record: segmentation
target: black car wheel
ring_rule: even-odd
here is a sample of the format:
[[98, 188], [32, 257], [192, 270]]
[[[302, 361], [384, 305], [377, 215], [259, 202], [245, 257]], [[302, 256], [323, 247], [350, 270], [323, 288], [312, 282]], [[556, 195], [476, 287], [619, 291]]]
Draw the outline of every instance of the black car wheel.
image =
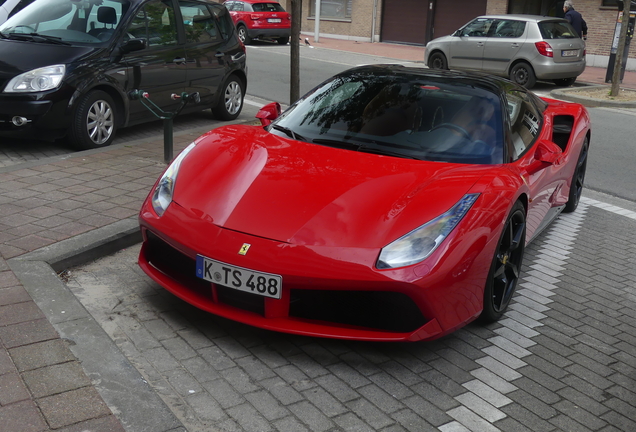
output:
[[250, 36], [248, 34], [247, 29], [244, 25], [240, 25], [237, 27], [237, 31], [239, 39], [246, 45], [250, 44], [252, 40]]
[[114, 139], [116, 128], [116, 115], [114, 102], [110, 95], [103, 91], [99, 90], [94, 90], [82, 97], [78, 104], [75, 115], [69, 129], [69, 138], [72, 144], [77, 148], [83, 150], [104, 147], [110, 145]]
[[278, 44], [285, 45], [288, 43], [290, 38], [288, 37], [282, 37], [277, 39]]
[[232, 120], [237, 118], [241, 111], [243, 106], [244, 92], [244, 86], [241, 80], [235, 75], [231, 75], [225, 82], [221, 89], [221, 96], [216, 106], [212, 110], [216, 118], [222, 120]]
[[507, 218], [491, 266], [485, 288], [483, 310], [480, 316], [481, 321], [487, 323], [496, 321], [501, 317], [508, 306], [514, 293], [519, 279], [525, 249], [526, 223], [525, 210], [521, 202], [516, 202]]
[[586, 137], [583, 144], [571, 182], [568, 201], [563, 211], [566, 213], [574, 212], [578, 206], [583, 189], [587, 163], [587, 159], [589, 147], [589, 139]]
[[576, 80], [576, 76], [572, 78], [554, 79], [553, 81], [555, 85], [565, 87], [573, 85]]
[[536, 83], [536, 76], [532, 67], [528, 63], [522, 62], [512, 67], [509, 74], [510, 80], [530, 90]]
[[447, 70], [448, 69], [447, 60], [444, 54], [440, 52], [436, 52], [431, 55], [429, 59], [428, 64], [431, 69], [443, 70]]

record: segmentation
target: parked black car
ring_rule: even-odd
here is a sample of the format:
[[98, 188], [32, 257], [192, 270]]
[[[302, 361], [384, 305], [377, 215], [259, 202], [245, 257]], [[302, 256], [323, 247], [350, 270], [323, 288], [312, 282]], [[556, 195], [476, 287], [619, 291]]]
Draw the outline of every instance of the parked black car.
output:
[[235, 119], [242, 109], [247, 77], [245, 48], [238, 38], [231, 18], [225, 6], [207, 1], [193, 0], [37, 0], [0, 26], [0, 136], [45, 139], [57, 139], [66, 135], [77, 149], [104, 147], [111, 143], [118, 128], [157, 119], [140, 101], [129, 98], [136, 88], [148, 92], [153, 103], [168, 112], [177, 109], [180, 103], [170, 95], [199, 92], [201, 100], [199, 104], [187, 104], [183, 113], [210, 108], [218, 119], [227, 120]]

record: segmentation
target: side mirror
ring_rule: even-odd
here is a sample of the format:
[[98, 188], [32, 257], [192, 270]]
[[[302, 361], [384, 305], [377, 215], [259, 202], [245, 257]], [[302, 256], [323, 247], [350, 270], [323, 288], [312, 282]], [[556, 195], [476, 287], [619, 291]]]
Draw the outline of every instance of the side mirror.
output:
[[540, 140], [535, 151], [535, 159], [539, 161], [553, 165], [554, 164], [559, 164], [561, 160], [562, 152], [561, 148], [554, 143], [550, 141], [544, 140]]
[[277, 102], [272, 102], [262, 107], [258, 112], [255, 117], [261, 121], [262, 126], [268, 126], [271, 122], [279, 117], [281, 113], [281, 105]]
[[120, 46], [120, 53], [124, 54], [144, 49], [147, 45], [147, 42], [145, 38], [134, 38], [123, 42]]

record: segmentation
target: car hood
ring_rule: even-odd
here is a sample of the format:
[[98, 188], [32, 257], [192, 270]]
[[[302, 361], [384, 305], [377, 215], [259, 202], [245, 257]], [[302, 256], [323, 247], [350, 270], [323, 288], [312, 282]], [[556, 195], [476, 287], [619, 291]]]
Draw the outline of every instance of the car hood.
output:
[[270, 134], [259, 127], [241, 126], [226, 126], [207, 133], [182, 162], [175, 187], [174, 201], [193, 216], [231, 230], [288, 243], [322, 246], [382, 247], [448, 210], [467, 193], [488, 167], [419, 161], [350, 151], [290, 140]]
[[0, 42], [0, 75], [0, 89], [10, 79], [22, 73], [38, 68], [52, 65], [63, 64], [69, 64], [76, 60], [84, 57], [98, 50], [100, 48], [92, 47], [70, 46], [28, 41], [21, 41], [2, 39]]

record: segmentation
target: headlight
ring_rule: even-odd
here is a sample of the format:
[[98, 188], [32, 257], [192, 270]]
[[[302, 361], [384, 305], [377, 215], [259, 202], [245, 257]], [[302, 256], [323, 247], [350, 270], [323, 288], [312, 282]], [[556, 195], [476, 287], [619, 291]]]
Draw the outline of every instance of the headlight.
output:
[[449, 210], [443, 214], [396, 240], [383, 248], [381, 252], [376, 266], [380, 269], [395, 268], [407, 266], [421, 261], [430, 256], [457, 225], [468, 211], [480, 194], [467, 194]]
[[192, 143], [186, 148], [185, 148], [171, 164], [161, 177], [156, 187], [152, 197], [152, 206], [158, 216], [162, 216], [172, 201], [177, 175], [182, 161], [194, 147], [196, 143]]
[[66, 65], [53, 65], [32, 70], [19, 75], [10, 80], [4, 90], [5, 93], [30, 92], [38, 92], [58, 88], [65, 74]]

